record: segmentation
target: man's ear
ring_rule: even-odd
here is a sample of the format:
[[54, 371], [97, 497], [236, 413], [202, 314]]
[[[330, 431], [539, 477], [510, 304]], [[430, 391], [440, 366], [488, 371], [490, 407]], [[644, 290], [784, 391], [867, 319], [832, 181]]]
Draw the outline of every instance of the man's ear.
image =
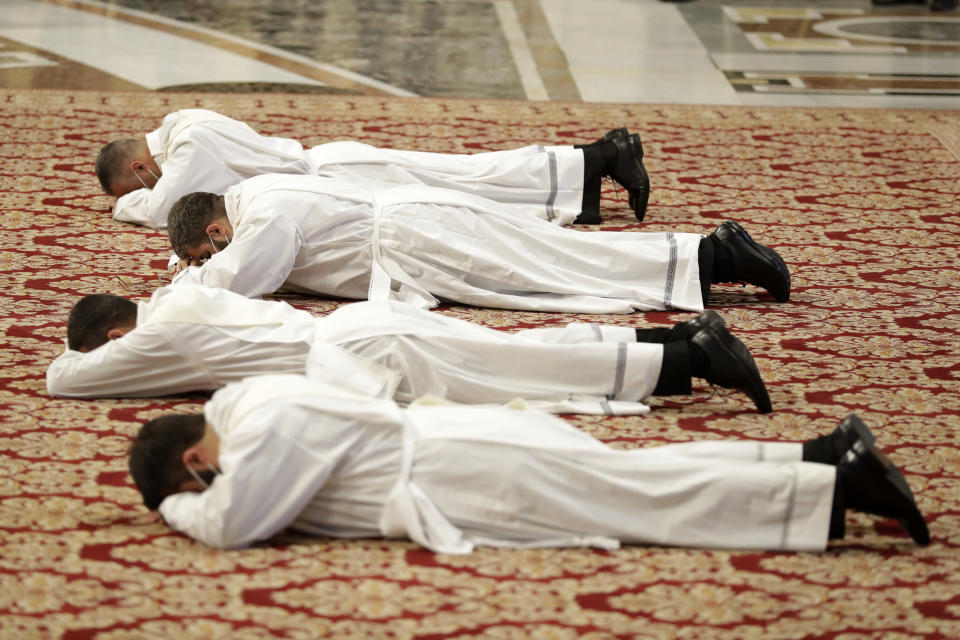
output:
[[124, 336], [130, 329], [125, 327], [114, 327], [107, 332], [107, 336], [108, 340], [115, 340], [120, 338]]
[[198, 445], [194, 445], [186, 449], [183, 453], [181, 459], [185, 466], [198, 470], [206, 470], [207, 458]]
[[139, 159], [132, 159], [128, 167], [135, 172], [142, 170], [146, 168], [146, 163]]
[[210, 236], [218, 233], [225, 237], [223, 225], [217, 222], [210, 222], [205, 229], [205, 233]]

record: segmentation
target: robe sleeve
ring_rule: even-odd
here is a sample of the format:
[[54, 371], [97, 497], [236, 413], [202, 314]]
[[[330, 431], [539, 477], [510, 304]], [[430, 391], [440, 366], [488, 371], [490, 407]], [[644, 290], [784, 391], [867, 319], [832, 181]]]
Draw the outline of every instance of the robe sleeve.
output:
[[314, 453], [301, 443], [274, 428], [243, 428], [254, 422], [263, 422], [264, 416], [254, 414], [230, 436], [228, 455], [221, 450], [221, 464], [224, 472], [216, 477], [209, 489], [200, 493], [179, 493], [166, 497], [160, 507], [160, 513], [170, 527], [210, 546], [222, 549], [237, 548], [271, 537], [291, 524], [322, 487], [339, 460], [338, 456], [326, 457], [320, 452]]
[[206, 139], [194, 140], [202, 128], [198, 127], [198, 132], [185, 134], [168, 153], [168, 158], [161, 166], [162, 175], [152, 189], [140, 189], [118, 198], [114, 212], [114, 220], [134, 223], [157, 229], [166, 228], [171, 208], [183, 196], [198, 191], [210, 192], [219, 195], [223, 194], [229, 187], [240, 182], [246, 177], [228, 166], [209, 149], [215, 148], [215, 142]]
[[124, 195], [117, 199], [114, 209], [113, 219], [118, 221], [136, 224], [156, 229], [166, 228], [166, 216], [154, 218], [149, 205], [152, 191], [146, 188], [142, 188]]
[[175, 285], [192, 284], [227, 289], [248, 297], [257, 297], [277, 291], [287, 279], [294, 267], [298, 253], [303, 243], [302, 233], [296, 225], [282, 216], [263, 216], [244, 224], [241, 231], [237, 232], [229, 246], [214, 255], [203, 265], [188, 267], [176, 275], [171, 282]]
[[162, 331], [149, 327], [141, 327], [116, 340], [112, 340], [92, 351], [85, 353], [67, 350], [51, 363], [47, 371], [46, 380], [48, 393], [55, 397], [130, 397], [164, 395], [199, 389], [211, 389], [217, 386], [203, 370], [181, 356]]
[[[211, 171], [214, 167], [205, 166], [204, 161], [205, 150], [189, 144], [181, 144], [177, 154], [161, 165], [162, 174], [152, 189], [143, 188], [125, 195], [118, 199], [115, 208], [114, 219], [121, 221], [130, 222], [156, 229], [166, 229], [171, 208], [178, 199], [187, 194], [197, 190], [214, 191], [213, 176]], [[200, 189], [204, 179], [208, 180], [206, 188]], [[223, 190], [215, 191], [218, 195]]]

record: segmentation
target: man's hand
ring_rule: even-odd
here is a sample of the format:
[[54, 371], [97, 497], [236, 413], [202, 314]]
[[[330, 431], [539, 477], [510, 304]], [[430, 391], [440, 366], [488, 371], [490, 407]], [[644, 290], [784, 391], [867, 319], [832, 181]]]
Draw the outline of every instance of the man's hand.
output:
[[190, 266], [199, 266], [203, 264], [204, 260], [193, 258], [180, 259], [177, 263], [170, 265], [168, 269], [171, 274], [176, 274]]

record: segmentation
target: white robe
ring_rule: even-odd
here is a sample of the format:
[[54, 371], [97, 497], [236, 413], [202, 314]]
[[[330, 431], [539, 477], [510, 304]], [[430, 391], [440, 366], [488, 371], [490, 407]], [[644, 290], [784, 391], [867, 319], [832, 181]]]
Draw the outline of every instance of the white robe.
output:
[[147, 148], [161, 169], [161, 177], [152, 189], [139, 189], [117, 199], [113, 219], [165, 229], [170, 208], [180, 197], [199, 190], [219, 194], [245, 179], [267, 173], [317, 175], [402, 184], [423, 184], [461, 190], [515, 205], [515, 211], [540, 217], [559, 225], [570, 224], [581, 211], [584, 167], [583, 152], [566, 146], [549, 147], [529, 146], [520, 149], [464, 155], [382, 149], [358, 142], [343, 141], [325, 144], [306, 150], [294, 139], [262, 136], [246, 124], [204, 109], [185, 109], [167, 115], [158, 129], [146, 134]]
[[147, 147], [161, 170], [160, 178], [152, 189], [138, 189], [117, 199], [113, 219], [159, 229], [166, 227], [169, 212], [174, 203], [185, 195], [197, 191], [211, 192], [220, 195], [229, 187], [247, 178], [265, 173], [307, 174], [313, 170], [300, 142], [290, 139], [261, 136], [246, 124], [211, 111], [200, 109], [187, 109], [167, 114], [158, 129], [146, 134]]
[[530, 145], [516, 149], [472, 154], [445, 154], [380, 148], [354, 141], [341, 141], [320, 145], [307, 151], [307, 155], [315, 167], [314, 175], [347, 179], [365, 178], [398, 186], [416, 184], [449, 189], [479, 196], [504, 204], [509, 204], [514, 212], [531, 215], [561, 226], [571, 224], [582, 211], [584, 181], [584, 165], [583, 152], [570, 146], [552, 146]]
[[534, 217], [513, 215], [509, 207], [490, 200], [444, 189], [411, 186], [374, 190], [342, 180], [305, 176], [272, 175], [255, 177], [230, 189], [225, 196], [226, 213], [234, 232], [231, 243], [203, 265], [186, 268], [173, 281], [227, 288], [251, 297], [273, 292], [281, 287], [304, 292], [358, 299], [396, 299], [432, 308], [441, 299], [483, 307], [583, 313], [625, 313], [676, 308], [701, 312], [702, 304], [697, 257], [701, 234], [686, 233], [583, 232], [561, 228]]
[[826, 546], [835, 477], [833, 466], [803, 462], [801, 444], [749, 442], [696, 442], [634, 450], [614, 450], [555, 417], [537, 411], [455, 406], [416, 406], [404, 411], [391, 402], [352, 395], [294, 375], [253, 378], [217, 392], [203, 410], [208, 422], [220, 437], [219, 466], [222, 472], [204, 493], [179, 493], [164, 499], [159, 511], [170, 526], [214, 547], [233, 548], [268, 538], [289, 526], [309, 534], [339, 537], [407, 537], [436, 552], [468, 553], [477, 545], [514, 547], [594, 545], [614, 549], [620, 542], [721, 548], [821, 550]]
[[662, 362], [663, 345], [636, 343], [634, 328], [576, 324], [565, 327], [507, 333], [395, 302], [359, 303], [343, 306], [322, 319], [282, 302], [249, 299], [223, 289], [186, 285], [158, 289], [148, 302], [139, 303], [136, 329], [88, 353], [66, 350], [47, 368], [47, 393], [57, 397], [116, 397], [157, 396], [196, 390], [212, 390], [251, 376], [272, 373], [302, 373], [367, 394], [407, 403], [425, 394], [441, 395], [461, 403], [505, 403], [519, 396], [545, 410], [568, 413], [639, 414], [649, 410], [642, 402], [655, 388]]

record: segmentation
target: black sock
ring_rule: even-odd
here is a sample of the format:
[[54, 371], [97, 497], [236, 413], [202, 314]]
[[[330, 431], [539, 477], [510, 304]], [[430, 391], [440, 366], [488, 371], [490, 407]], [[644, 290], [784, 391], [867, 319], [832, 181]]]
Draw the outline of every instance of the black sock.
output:
[[[802, 461], [836, 465], [845, 450], [842, 452], [838, 450], [839, 444], [828, 434], [803, 443]], [[835, 484], [831, 508], [831, 514], [828, 535], [829, 539], [842, 539], [845, 534], [845, 518], [846, 504], [840, 475], [838, 472], [835, 477]]]
[[585, 185], [590, 182], [595, 178], [599, 179], [605, 174], [606, 164], [604, 154], [600, 147], [585, 147], [581, 149], [584, 159], [584, 181]]
[[599, 176], [593, 177], [585, 176], [580, 213], [574, 221], [575, 224], [598, 224], [602, 221], [600, 213], [600, 207], [601, 179]]
[[832, 434], [828, 434], [803, 443], [803, 452], [802, 461], [815, 462], [826, 464], [837, 465], [848, 450], [849, 444], [845, 438], [835, 438]]
[[596, 224], [601, 221], [599, 209], [602, 177], [605, 173], [606, 164], [605, 153], [603, 149], [604, 145], [580, 147], [584, 157], [584, 183], [581, 209], [581, 213], [575, 222], [586, 224]]
[[703, 306], [706, 307], [709, 301], [710, 289], [712, 282], [715, 249], [710, 236], [701, 239], [698, 248], [698, 262], [700, 286]]
[[692, 392], [690, 358], [688, 343], [684, 341], [673, 341], [663, 344], [663, 357], [661, 368], [653, 395], [687, 395]]
[[670, 342], [680, 341], [685, 342], [689, 339], [691, 328], [686, 322], [679, 322], [671, 327], [635, 328], [636, 338], [636, 342], [653, 343], [658, 343], [662, 344]]
[[802, 447], [803, 447], [802, 460], [806, 462], [814, 462], [826, 464], [835, 464], [833, 447], [831, 442], [829, 436], [822, 436], [812, 440], [803, 442]]
[[691, 376], [706, 379], [709, 372], [710, 361], [706, 352], [697, 344], [690, 342], [688, 346]]
[[831, 513], [828, 534], [828, 539], [842, 539], [845, 535], [845, 514], [846, 508], [842, 484], [840, 475], [836, 473], [835, 485], [831, 509]]
[[[657, 343], [665, 345], [669, 343], [682, 343], [685, 347], [687, 361], [689, 366], [682, 374], [688, 377], [706, 378], [709, 371], [709, 358], [706, 352], [697, 344], [688, 342], [690, 331], [689, 325], [684, 322], [678, 322], [673, 327], [635, 328], [636, 338], [637, 343]], [[668, 356], [665, 350], [664, 359], [682, 357], [681, 348], [673, 348]], [[660, 374], [663, 379], [663, 367]], [[674, 384], [670, 384], [671, 389]]]
[[717, 238], [715, 234], [711, 234], [706, 237], [710, 241], [713, 248], [713, 258], [711, 279], [712, 283], [726, 283], [739, 281], [733, 261], [733, 259], [726, 247], [723, 246]]
[[655, 327], [653, 328], [635, 328], [636, 338], [636, 342], [641, 343], [657, 343], [662, 344], [670, 341], [672, 333], [672, 329], [661, 327]]
[[619, 149], [614, 141], [609, 141], [581, 147], [584, 157], [585, 173], [588, 177], [592, 172], [602, 177], [611, 173], [615, 167], [619, 156]]

